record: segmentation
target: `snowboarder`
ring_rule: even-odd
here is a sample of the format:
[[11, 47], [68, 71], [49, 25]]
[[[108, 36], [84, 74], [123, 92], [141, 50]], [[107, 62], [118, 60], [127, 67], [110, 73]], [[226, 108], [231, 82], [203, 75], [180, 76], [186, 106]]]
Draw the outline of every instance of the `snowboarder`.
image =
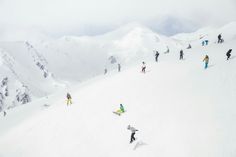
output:
[[120, 110], [123, 114], [125, 112], [124, 108], [122, 104], [120, 104]]
[[119, 115], [120, 117], [121, 114], [125, 112], [124, 108], [122, 104], [120, 104], [120, 109], [116, 111], [112, 112]]
[[131, 143], [135, 140], [137, 139], [134, 137], [134, 136], [136, 132], [137, 131], [139, 131], [133, 127], [132, 128], [129, 124], [127, 128], [127, 129], [131, 131], [131, 135], [130, 142]]
[[157, 50], [155, 56], [155, 61], [158, 62], [159, 52]]
[[72, 104], [72, 98], [70, 94], [68, 92], [66, 98], [67, 96], [67, 106]]
[[191, 49], [193, 47], [189, 44], [187, 48], [187, 49]]
[[105, 67], [104, 71], [104, 75], [107, 74], [107, 69]]
[[5, 112], [7, 111], [3, 111], [3, 113], [4, 117], [5, 117], [7, 113]]
[[146, 66], [145, 62], [142, 62], [142, 72], [145, 73], [146, 71]]
[[203, 60], [203, 63], [205, 60], [205, 69], [209, 68], [208, 67], [209, 60], [209, 56], [207, 54]]
[[232, 49], [229, 49], [226, 54], [227, 58], [228, 61], [231, 56]]
[[183, 60], [183, 54], [184, 56], [183, 50], [180, 50], [180, 60]]
[[121, 66], [122, 65], [118, 64], [118, 72], [122, 71], [121, 70]]

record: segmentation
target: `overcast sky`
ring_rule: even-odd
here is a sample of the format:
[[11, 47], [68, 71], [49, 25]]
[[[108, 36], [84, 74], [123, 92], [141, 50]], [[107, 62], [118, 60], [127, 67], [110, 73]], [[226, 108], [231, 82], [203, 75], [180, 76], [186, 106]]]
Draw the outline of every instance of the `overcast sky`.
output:
[[149, 27], [154, 30], [164, 34], [171, 35], [180, 32], [188, 32], [204, 26], [213, 25], [223, 25], [232, 21], [236, 21], [236, 0], [0, 0], [0, 37], [14, 38], [14, 34], [20, 34], [22, 30], [40, 30], [40, 31], [54, 36], [73, 35], [92, 35], [101, 34], [131, 22], [138, 22]]

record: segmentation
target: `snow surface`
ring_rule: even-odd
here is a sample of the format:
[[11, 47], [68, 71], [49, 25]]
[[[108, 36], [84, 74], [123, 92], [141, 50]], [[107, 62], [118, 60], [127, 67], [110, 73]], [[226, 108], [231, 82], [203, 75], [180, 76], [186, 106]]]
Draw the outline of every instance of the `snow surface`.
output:
[[[9, 111], [6, 117], [0, 117], [0, 157], [63, 157], [67, 156], [74, 157], [82, 156], [117, 157], [125, 156], [130, 157], [134, 156], [141, 157], [155, 157], [159, 156], [166, 157], [236, 157], [236, 128], [235, 124], [236, 118], [236, 70], [236, 56], [234, 51], [236, 48], [235, 23], [231, 23], [225, 27], [212, 31], [208, 35], [210, 42], [209, 46], [201, 47], [201, 39], [191, 41], [194, 49], [184, 49], [189, 43], [189, 34], [184, 41], [182, 34], [179, 40], [177, 36], [170, 38], [153, 35], [147, 30], [141, 27], [137, 27], [124, 36], [114, 39], [112, 33], [107, 36], [98, 42], [110, 50], [114, 45], [118, 45], [117, 50], [127, 50], [128, 55], [132, 55], [128, 51], [141, 50], [134, 56], [129, 56], [131, 60], [145, 60], [147, 64], [147, 74], [140, 73], [141, 63], [131, 64], [119, 73], [115, 71], [106, 75], [102, 75], [83, 82], [79, 84], [75, 83], [71, 87]], [[65, 75], [53, 66], [52, 58], [44, 54], [48, 63], [49, 71], [56, 71], [58, 77], [65, 81], [73, 78], [74, 68]], [[136, 134], [137, 140], [141, 145], [134, 150], [135, 144], [129, 144], [130, 132], [126, 127], [130, 124], [138, 129]], [[152, 44], [139, 41], [143, 38], [157, 40], [162, 41], [160, 46]], [[111, 113], [119, 108], [121, 102], [127, 112], [120, 116]], [[161, 52], [158, 63], [154, 62], [154, 55], [152, 51], [155, 46]], [[71, 94], [73, 103], [71, 106], [66, 106], [65, 97], [68, 90]], [[205, 70], [202, 60], [207, 53], [210, 57], [209, 68]], [[220, 31], [226, 43], [218, 44], [211, 41], [216, 39]], [[232, 58], [227, 61], [225, 54], [229, 48], [233, 48]], [[184, 60], [179, 61], [179, 49], [184, 50]], [[56, 48], [57, 42], [65, 43], [64, 38], [47, 46]], [[170, 53], [163, 54], [165, 45], [170, 47]], [[80, 43], [82, 39], [73, 38], [68, 39]], [[86, 43], [94, 39], [89, 39], [85, 37]], [[68, 52], [68, 56], [77, 54]], [[137, 50], [133, 44], [137, 44]], [[197, 36], [193, 35], [192, 39]]]

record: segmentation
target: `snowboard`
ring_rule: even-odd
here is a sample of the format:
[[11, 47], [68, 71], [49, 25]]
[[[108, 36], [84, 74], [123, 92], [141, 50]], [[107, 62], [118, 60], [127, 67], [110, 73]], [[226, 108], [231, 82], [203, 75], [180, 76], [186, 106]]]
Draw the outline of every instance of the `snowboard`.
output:
[[121, 116], [121, 114], [126, 112], [127, 111], [121, 112], [113, 111], [114, 114]]
[[121, 113], [114, 111], [113, 112], [113, 113], [120, 116], [121, 114]]

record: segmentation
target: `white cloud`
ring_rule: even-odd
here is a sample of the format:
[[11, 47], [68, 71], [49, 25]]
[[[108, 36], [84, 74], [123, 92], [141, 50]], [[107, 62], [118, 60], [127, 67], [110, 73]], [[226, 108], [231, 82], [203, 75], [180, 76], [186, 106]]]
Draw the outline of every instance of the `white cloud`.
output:
[[16, 28], [16, 30], [34, 27], [38, 27], [43, 28], [43, 30], [51, 33], [60, 35], [69, 33], [70, 34], [92, 34], [101, 33], [126, 23], [132, 22], [134, 21], [143, 23], [154, 27], [154, 20], [158, 22], [160, 19], [167, 18], [166, 16], [174, 17], [179, 20], [183, 19], [182, 23], [188, 21], [196, 26], [215, 25], [223, 24], [231, 21], [236, 20], [236, 4], [234, 0], [226, 0], [222, 1], [210, 0], [137, 0], [101, 0], [97, 1], [93, 0], [0, 0], [0, 16], [1, 30], [7, 31]]

